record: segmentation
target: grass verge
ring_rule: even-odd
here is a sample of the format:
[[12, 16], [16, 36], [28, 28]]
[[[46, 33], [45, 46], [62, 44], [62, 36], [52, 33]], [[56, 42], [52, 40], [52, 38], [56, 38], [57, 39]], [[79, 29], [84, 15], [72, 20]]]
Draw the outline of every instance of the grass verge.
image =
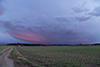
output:
[[25, 58], [20, 54], [16, 48], [15, 46], [13, 50], [11, 53], [11, 58], [15, 60], [14, 61], [15, 66], [18, 65], [27, 65], [31, 67], [40, 67], [40, 66], [36, 64], [31, 62]]
[[9, 47], [10, 46], [0, 46], [0, 51], [1, 51]]
[[1, 53], [0, 52], [0, 56], [11, 49], [13, 47], [10, 48], [5, 51]]

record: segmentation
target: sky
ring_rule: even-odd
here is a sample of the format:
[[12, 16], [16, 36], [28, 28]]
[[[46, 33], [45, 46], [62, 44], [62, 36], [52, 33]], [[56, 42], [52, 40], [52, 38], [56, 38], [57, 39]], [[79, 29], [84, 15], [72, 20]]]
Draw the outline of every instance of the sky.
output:
[[1, 44], [14, 43], [20, 42], [21, 43], [28, 43], [51, 44], [57, 44], [61, 43], [63, 44], [68, 43], [72, 44], [79, 43], [99, 43], [100, 41], [100, 4], [100, 0], [0, 0], [0, 42]]

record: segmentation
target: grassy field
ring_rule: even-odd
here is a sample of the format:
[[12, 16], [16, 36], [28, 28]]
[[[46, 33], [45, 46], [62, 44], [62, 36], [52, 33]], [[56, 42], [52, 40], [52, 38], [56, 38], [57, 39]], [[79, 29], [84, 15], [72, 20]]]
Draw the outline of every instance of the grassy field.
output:
[[37, 64], [41, 67], [43, 66], [44, 67], [100, 67], [100, 46], [49, 46], [45, 47], [17, 47], [18, 50], [22, 55], [24, 57], [33, 63]]
[[0, 46], [0, 51], [8, 47], [10, 46]]

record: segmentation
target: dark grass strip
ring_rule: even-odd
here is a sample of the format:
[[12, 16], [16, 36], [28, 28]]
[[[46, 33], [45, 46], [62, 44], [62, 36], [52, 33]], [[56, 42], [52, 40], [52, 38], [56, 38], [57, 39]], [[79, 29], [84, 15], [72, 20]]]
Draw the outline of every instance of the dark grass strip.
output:
[[31, 62], [25, 58], [20, 54], [16, 48], [15, 46], [13, 50], [11, 53], [12, 59], [16, 60], [15, 61], [15, 65], [28, 65], [32, 67], [40, 67], [40, 66], [36, 64]]

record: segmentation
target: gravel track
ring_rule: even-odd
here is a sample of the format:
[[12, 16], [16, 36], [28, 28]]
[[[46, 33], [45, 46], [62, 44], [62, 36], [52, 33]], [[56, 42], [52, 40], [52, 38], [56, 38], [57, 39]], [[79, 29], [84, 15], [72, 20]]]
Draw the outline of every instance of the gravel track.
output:
[[[0, 51], [0, 53], [3, 53], [2, 55], [0, 55], [0, 67], [14, 67], [13, 62], [12, 60], [7, 57], [9, 56], [14, 47], [12, 47], [12, 48], [10, 47], [7, 48], [7, 49], [4, 49], [4, 50]], [[8, 49], [10, 49], [9, 51]], [[8, 50], [7, 52], [6, 50]], [[5, 53], [3, 53], [4, 51]], [[11, 48], [11, 49], [10, 48]], [[6, 52], [5, 51], [6, 51]]]

